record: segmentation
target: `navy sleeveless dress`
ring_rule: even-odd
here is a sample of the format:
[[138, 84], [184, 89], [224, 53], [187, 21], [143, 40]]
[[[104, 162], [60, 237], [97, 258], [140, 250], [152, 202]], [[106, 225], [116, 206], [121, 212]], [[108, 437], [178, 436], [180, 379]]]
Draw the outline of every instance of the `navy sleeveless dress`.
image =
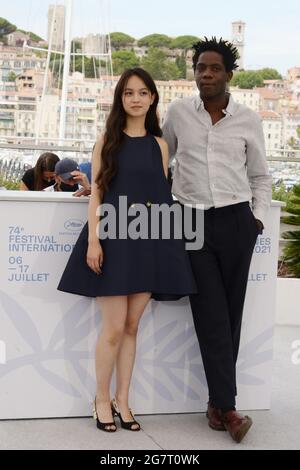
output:
[[[157, 300], [175, 300], [187, 295], [197, 292], [196, 286], [183, 239], [177, 239], [173, 236], [166, 238], [161, 237], [161, 232], [158, 239], [107, 238], [100, 239], [103, 252], [102, 274], [97, 275], [87, 266], [86, 257], [88, 246], [88, 223], [86, 223], [75, 245], [58, 286], [58, 290], [90, 297], [122, 295], [144, 292], [151, 292], [153, 298]], [[150, 215], [151, 204], [174, 204], [169, 184], [164, 173], [160, 147], [155, 137], [149, 134], [143, 137], [131, 137], [124, 133], [122, 147], [117, 159], [118, 170], [110, 185], [109, 189], [104, 195], [102, 203], [110, 203], [115, 207], [118, 219], [119, 196], [127, 196], [127, 207], [133, 207], [137, 203], [144, 204], [148, 208], [149, 220], [149, 231], [151, 226]], [[127, 216], [128, 225], [136, 216]]]

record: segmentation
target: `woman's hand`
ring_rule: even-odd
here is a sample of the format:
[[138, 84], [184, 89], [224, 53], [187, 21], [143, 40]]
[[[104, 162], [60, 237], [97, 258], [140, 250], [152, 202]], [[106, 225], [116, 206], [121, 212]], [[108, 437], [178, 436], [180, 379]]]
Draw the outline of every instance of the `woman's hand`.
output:
[[103, 256], [103, 251], [101, 246], [99, 242], [99, 240], [96, 240], [92, 242], [89, 242], [88, 247], [86, 260], [88, 265], [96, 274], [101, 274], [102, 272]]

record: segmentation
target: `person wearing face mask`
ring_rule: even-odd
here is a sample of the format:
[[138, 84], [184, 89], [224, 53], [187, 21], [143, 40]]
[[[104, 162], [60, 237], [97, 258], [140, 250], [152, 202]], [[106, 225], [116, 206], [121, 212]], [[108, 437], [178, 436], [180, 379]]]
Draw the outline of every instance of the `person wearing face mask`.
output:
[[54, 190], [59, 191], [70, 191], [74, 192], [73, 196], [78, 197], [84, 195], [90, 195], [91, 191], [91, 185], [87, 174], [81, 171], [80, 170], [80, 166], [75, 160], [68, 158], [64, 158], [58, 162], [55, 166], [55, 178], [56, 182]]
[[77, 163], [69, 159], [64, 159], [60, 160], [56, 154], [48, 152], [44, 152], [38, 159], [35, 167], [30, 169], [25, 172], [20, 183], [20, 190], [31, 191], [53, 191], [74, 192], [78, 190], [78, 186], [76, 178], [67, 180], [59, 179], [55, 171], [56, 166], [61, 164], [62, 162], [69, 161], [73, 162], [72, 169], [78, 169]]
[[44, 152], [38, 159], [35, 166], [25, 172], [20, 183], [19, 189], [23, 191], [40, 191], [54, 184], [55, 180], [55, 175], [54, 171], [56, 163], [59, 161], [59, 157], [56, 154], [48, 152]]

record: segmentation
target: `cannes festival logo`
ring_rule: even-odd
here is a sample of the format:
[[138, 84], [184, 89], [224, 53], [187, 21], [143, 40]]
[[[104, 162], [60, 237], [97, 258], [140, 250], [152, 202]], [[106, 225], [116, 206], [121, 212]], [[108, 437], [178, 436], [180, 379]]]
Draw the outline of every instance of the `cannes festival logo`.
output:
[[73, 232], [77, 232], [81, 230], [84, 224], [83, 221], [82, 221], [78, 219], [68, 219], [64, 224], [64, 228], [69, 231]]

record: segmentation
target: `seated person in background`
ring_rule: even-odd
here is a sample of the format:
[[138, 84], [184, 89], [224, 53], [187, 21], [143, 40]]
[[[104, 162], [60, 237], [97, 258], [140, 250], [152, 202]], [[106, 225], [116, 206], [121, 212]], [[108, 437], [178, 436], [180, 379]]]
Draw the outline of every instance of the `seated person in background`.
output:
[[[74, 196], [78, 197], [84, 195], [90, 194], [91, 190], [91, 186], [88, 178], [86, 174], [80, 171], [79, 172], [79, 167], [76, 161], [68, 158], [65, 158], [58, 162], [55, 167], [55, 177], [58, 188], [54, 190], [62, 191], [66, 190], [61, 188], [63, 184], [70, 188], [69, 191], [75, 191]], [[78, 184], [80, 184], [82, 188], [78, 189]]]
[[79, 163], [79, 171], [74, 171], [71, 173], [73, 176], [75, 181], [77, 181], [81, 187], [73, 194], [73, 196], [78, 197], [83, 196], [87, 196], [91, 194], [91, 162], [82, 162], [84, 163]]
[[87, 177], [90, 183], [91, 183], [91, 162], [82, 162], [84, 163], [79, 163], [79, 168], [82, 173], [86, 174]]
[[27, 170], [24, 174], [21, 181], [19, 189], [25, 191], [40, 191], [54, 184], [55, 180], [55, 175], [54, 171], [56, 163], [59, 162], [59, 158], [55, 153], [46, 152], [41, 154], [37, 161], [35, 166]]
[[91, 165], [90, 161], [85, 163], [81, 163], [79, 164], [80, 172], [76, 171], [72, 172], [73, 178], [74, 176], [75, 181], [77, 181], [81, 187], [73, 194], [73, 196], [78, 197], [83, 196], [87, 196], [91, 194]]

